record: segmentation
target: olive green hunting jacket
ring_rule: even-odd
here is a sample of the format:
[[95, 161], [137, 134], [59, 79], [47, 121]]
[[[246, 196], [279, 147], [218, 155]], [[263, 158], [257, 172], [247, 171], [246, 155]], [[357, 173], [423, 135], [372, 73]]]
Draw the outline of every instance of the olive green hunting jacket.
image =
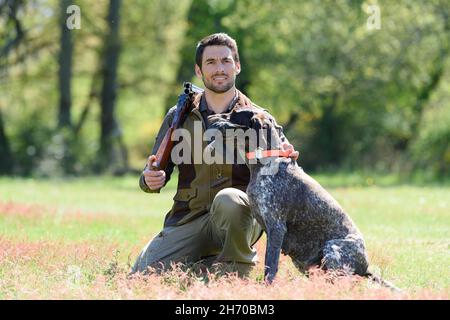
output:
[[[177, 191], [173, 198], [174, 202], [170, 210], [165, 216], [164, 226], [170, 226], [181, 225], [209, 212], [214, 198], [219, 191], [225, 188], [232, 187], [245, 191], [249, 182], [250, 174], [249, 170], [246, 164], [204, 164], [206, 163], [196, 164], [192, 160], [190, 164], [184, 163], [177, 165], [179, 173]], [[197, 94], [194, 100], [194, 107], [187, 116], [181, 127], [187, 130], [191, 133], [192, 140], [194, 139], [194, 122], [201, 122], [202, 134], [208, 127], [208, 123], [207, 116], [213, 113], [208, 109], [206, 101], [202, 94]], [[161, 127], [158, 133], [152, 151], [152, 155], [156, 153], [166, 133], [172, 122], [176, 109], [176, 105], [167, 112]], [[225, 112], [230, 112], [238, 108], [253, 107], [266, 111], [253, 103], [243, 94], [238, 90], [236, 90], [236, 95]], [[140, 178], [140, 186], [142, 190], [148, 193], [159, 193], [161, 190], [152, 190], [146, 185], [143, 173]], [[168, 182], [175, 166], [171, 160], [166, 170], [166, 180], [164, 186]], [[281, 126], [276, 125], [282, 141], [287, 141]], [[202, 139], [202, 152], [209, 142]], [[196, 148], [192, 148], [191, 158], [195, 158]], [[194, 147], [194, 141], [190, 141], [190, 145]]]

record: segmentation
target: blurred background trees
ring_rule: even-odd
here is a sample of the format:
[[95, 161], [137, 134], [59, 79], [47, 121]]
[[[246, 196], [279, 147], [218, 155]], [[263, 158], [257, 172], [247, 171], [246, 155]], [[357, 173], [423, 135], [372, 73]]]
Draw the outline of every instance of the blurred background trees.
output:
[[[434, 179], [447, 179], [450, 173], [450, 4], [446, 0], [414, 1], [337, 1], [171, 0], [99, 1], [35, 0], [0, 0], [0, 174], [48, 176], [102, 173], [124, 173], [142, 168], [166, 110], [174, 105], [183, 81], [191, 80], [200, 85], [194, 74], [193, 67], [196, 42], [213, 32], [227, 32], [238, 41], [243, 70], [238, 79], [238, 87], [252, 98], [254, 102], [270, 110], [284, 127], [288, 137], [300, 152], [300, 164], [307, 170], [355, 170], [366, 169], [378, 172], [393, 172], [405, 175], [418, 174]], [[69, 30], [65, 24], [70, 15], [66, 10], [72, 3], [81, 9], [81, 28]], [[372, 30], [367, 27], [368, 6], [374, 4], [381, 8], [381, 28]]]

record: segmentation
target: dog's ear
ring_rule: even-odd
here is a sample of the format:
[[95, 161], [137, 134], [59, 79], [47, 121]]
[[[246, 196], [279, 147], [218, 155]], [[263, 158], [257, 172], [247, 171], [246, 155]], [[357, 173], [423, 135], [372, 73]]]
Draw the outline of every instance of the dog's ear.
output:
[[254, 111], [245, 109], [243, 110], [233, 111], [230, 116], [230, 122], [240, 125], [244, 126], [244, 127], [248, 128], [252, 127], [252, 119], [255, 114]]
[[264, 120], [268, 123], [274, 126], [275, 126], [276, 121], [275, 120], [272, 115], [267, 112], [264, 112]]
[[216, 114], [208, 116], [208, 119], [209, 125], [208, 129], [215, 129], [219, 130], [224, 134], [227, 129], [234, 129], [243, 128], [243, 126], [239, 124], [234, 123], [229, 119], [230, 115], [228, 114]]
[[275, 127], [277, 127], [276, 122], [272, 115], [271, 115], [265, 110], [261, 111], [260, 111], [254, 116], [256, 121], [256, 118], [264, 129], [265, 128], [269, 129]]

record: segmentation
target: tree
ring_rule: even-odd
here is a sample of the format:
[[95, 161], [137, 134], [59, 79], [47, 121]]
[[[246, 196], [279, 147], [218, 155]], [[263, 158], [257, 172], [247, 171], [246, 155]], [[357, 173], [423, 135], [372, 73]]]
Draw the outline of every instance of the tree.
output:
[[104, 46], [104, 55], [102, 67], [102, 73], [103, 83], [101, 93], [101, 116], [100, 123], [101, 127], [99, 159], [102, 171], [112, 167], [115, 160], [113, 143], [116, 138], [120, 137], [121, 133], [115, 115], [115, 109], [117, 93], [117, 72], [119, 59], [120, 49], [119, 25], [120, 19], [120, 12], [121, 0], [110, 0], [109, 5], [108, 21], [109, 31], [105, 37]]
[[13, 166], [13, 160], [10, 147], [9, 141], [6, 135], [4, 127], [3, 116], [3, 115], [0, 109], [0, 156], [1, 154], [0, 161], [0, 174], [8, 174], [12, 172]]
[[59, 86], [59, 101], [58, 124], [59, 128], [72, 126], [71, 115], [72, 97], [71, 90], [72, 68], [72, 57], [73, 53], [72, 32], [66, 25], [66, 10], [70, 5], [72, 1], [70, 0], [60, 0], [60, 10], [61, 8], [60, 23], [61, 32], [60, 39], [59, 66], [58, 80]]
[[[5, 35], [4, 40], [0, 42], [0, 77], [2, 77], [8, 65], [4, 63], [11, 52], [19, 47], [20, 43], [24, 40], [25, 34], [18, 13], [23, 5], [23, 1], [15, 1], [9, 0], [0, 2], [0, 16], [5, 15], [5, 27], [4, 25]], [[11, 151], [9, 139], [6, 133], [3, 117], [3, 113], [0, 106], [0, 174], [7, 174], [12, 173], [13, 167], [13, 156]]]

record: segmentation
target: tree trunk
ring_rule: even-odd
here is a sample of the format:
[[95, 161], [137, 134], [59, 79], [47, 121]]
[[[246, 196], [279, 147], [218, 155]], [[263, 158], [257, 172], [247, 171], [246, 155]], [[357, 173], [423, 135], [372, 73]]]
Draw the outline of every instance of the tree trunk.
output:
[[[0, 58], [5, 57], [23, 41], [25, 34], [22, 24], [17, 14], [20, 8], [24, 5], [23, 1], [19, 0], [14, 1], [12, 0], [2, 2], [0, 1], [2, 11], [5, 10], [6, 14], [6, 19], [5, 26], [8, 26], [8, 20], [13, 22], [12, 23], [14, 27], [15, 36], [8, 39], [8, 41], [5, 40], [4, 44], [0, 48]], [[2, 13], [0, 10], [0, 15]]]
[[[8, 30], [2, 30], [4, 38], [0, 42], [0, 76], [8, 67], [7, 58], [11, 51], [18, 48], [25, 38], [25, 33], [20, 19], [17, 14], [21, 6], [24, 6], [24, 2], [20, 0], [14, 1], [10, 0], [8, 1], [0, 1], [0, 16], [4, 16], [4, 24]], [[9, 174], [13, 172], [14, 163], [9, 141], [4, 125], [3, 114], [0, 107], [0, 174]], [[14, 33], [14, 36], [6, 37], [6, 35], [10, 35]], [[10, 26], [11, 24], [14, 32], [11, 31]]]
[[117, 72], [120, 49], [119, 28], [120, 8], [121, 0], [110, 0], [108, 19], [109, 31], [105, 39], [103, 69], [102, 75], [103, 79], [103, 84], [101, 94], [101, 127], [99, 163], [102, 171], [106, 170], [114, 163], [113, 148], [113, 142], [115, 134], [120, 134], [115, 123], [115, 108], [117, 92]]
[[65, 127], [69, 127], [72, 125], [71, 120], [71, 106], [72, 102], [71, 91], [72, 64], [73, 46], [71, 32], [73, 32], [66, 27], [66, 8], [71, 4], [71, 0], [61, 0], [60, 5], [61, 12], [60, 23], [61, 31], [59, 61], [59, 71], [58, 75], [59, 79], [59, 91], [60, 97], [59, 102], [58, 125], [59, 128]]
[[0, 174], [8, 174], [12, 173], [13, 165], [13, 160], [8, 139], [5, 132], [3, 117], [1, 110], [0, 111]]

